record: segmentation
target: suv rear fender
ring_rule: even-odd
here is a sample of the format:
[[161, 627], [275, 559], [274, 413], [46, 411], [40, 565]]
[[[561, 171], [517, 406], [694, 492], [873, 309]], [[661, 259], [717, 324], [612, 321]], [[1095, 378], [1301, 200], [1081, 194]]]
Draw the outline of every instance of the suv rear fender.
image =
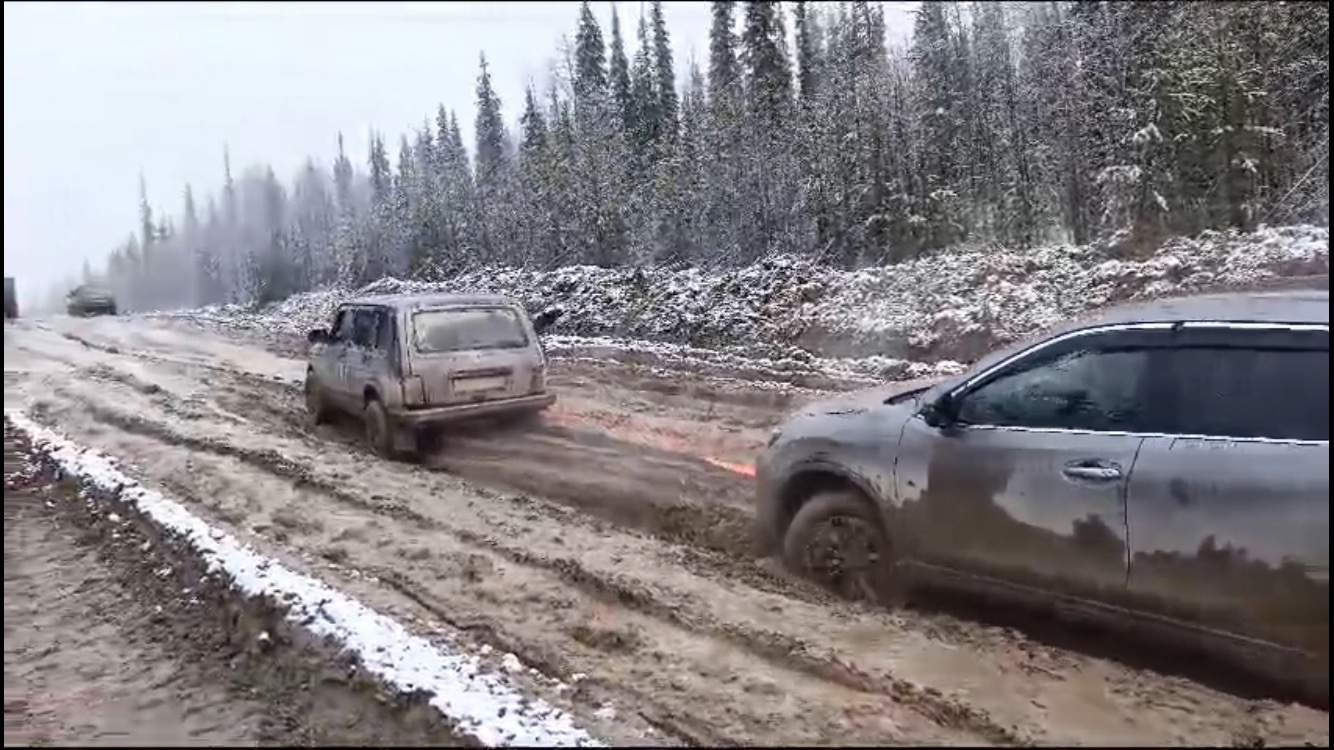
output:
[[382, 376], [363, 385], [361, 394], [363, 405], [373, 400], [379, 401], [387, 411], [393, 412], [404, 408], [403, 381], [387, 376]]

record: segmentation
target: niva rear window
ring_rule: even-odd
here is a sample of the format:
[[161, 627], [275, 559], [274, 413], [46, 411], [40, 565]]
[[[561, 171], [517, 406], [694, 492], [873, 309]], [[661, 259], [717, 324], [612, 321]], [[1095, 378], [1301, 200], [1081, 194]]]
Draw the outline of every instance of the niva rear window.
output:
[[529, 343], [527, 334], [517, 314], [509, 308], [465, 308], [416, 312], [412, 317], [413, 346], [416, 351], [422, 353], [438, 353], [479, 350], [525, 348]]

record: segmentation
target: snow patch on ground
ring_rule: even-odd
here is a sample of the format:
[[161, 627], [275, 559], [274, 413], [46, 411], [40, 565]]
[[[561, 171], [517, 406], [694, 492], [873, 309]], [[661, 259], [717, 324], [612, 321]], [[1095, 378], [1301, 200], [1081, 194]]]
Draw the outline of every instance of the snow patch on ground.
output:
[[[112, 458], [75, 444], [18, 412], [6, 411], [6, 417], [29, 436], [34, 447], [54, 460], [65, 472], [95, 486], [112, 491], [156, 523], [186, 538], [212, 571], [223, 573], [247, 596], [265, 596], [288, 605], [287, 617], [319, 637], [331, 636], [358, 657], [363, 666], [392, 687], [406, 693], [424, 690], [432, 695], [431, 704], [486, 746], [602, 746], [567, 714], [541, 700], [525, 697], [506, 676], [483, 670], [483, 661], [476, 655], [451, 650], [410, 633], [404, 626], [321, 582], [287, 568], [190, 513], [184, 506], [140, 485], [119, 470]], [[507, 653], [502, 657], [506, 666], [521, 664], [516, 656]]]
[[354, 296], [406, 292], [497, 293], [517, 298], [533, 313], [558, 307], [563, 313], [550, 330], [550, 349], [559, 356], [600, 349], [655, 353], [669, 360], [728, 363], [726, 359], [784, 374], [820, 373], [856, 379], [893, 380], [952, 373], [991, 348], [1026, 337], [1092, 309], [1124, 301], [1216, 289], [1251, 287], [1282, 277], [1328, 274], [1328, 228], [1306, 226], [1262, 227], [1251, 233], [1213, 232], [1168, 241], [1147, 258], [1131, 260], [1114, 257], [1114, 247], [1055, 245], [1017, 251], [996, 247], [944, 252], [905, 263], [850, 272], [822, 267], [792, 256], [772, 258], [743, 268], [724, 270], [571, 266], [549, 271], [485, 267], [436, 284], [385, 278], [357, 290], [331, 289], [297, 295], [257, 311], [229, 305], [182, 314], [226, 327], [290, 335], [327, 325], [336, 306]]

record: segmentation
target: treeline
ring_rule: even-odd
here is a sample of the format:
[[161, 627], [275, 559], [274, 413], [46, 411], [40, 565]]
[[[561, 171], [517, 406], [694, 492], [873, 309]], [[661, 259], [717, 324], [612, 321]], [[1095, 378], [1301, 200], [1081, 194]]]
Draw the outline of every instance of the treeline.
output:
[[[141, 226], [109, 259], [104, 276], [131, 308], [272, 300], [322, 285], [363, 283], [388, 274], [432, 279], [488, 263], [549, 267], [567, 264], [743, 264], [772, 253], [804, 254], [844, 267], [893, 262], [958, 243], [993, 242], [1013, 247], [1114, 238], [1123, 249], [1150, 247], [1164, 236], [1222, 227], [1301, 221], [1328, 222], [1328, 3], [1154, 2], [922, 3], [908, 45], [887, 49], [883, 10], [872, 2], [808, 3], [714, 2], [707, 60], [687, 60], [681, 87], [660, 2], [650, 3], [646, 15], [602, 29], [585, 1], [575, 35], [546, 91], [528, 88], [511, 129], [482, 56], [471, 112], [442, 107], [418, 129], [393, 141], [373, 132], [367, 165], [351, 164], [340, 137], [331, 169], [311, 159], [289, 185], [263, 165], [236, 174], [224, 154], [221, 190], [201, 201], [188, 186], [176, 218], [158, 215], [141, 195]], [[467, 149], [460, 135], [459, 118], [474, 117], [476, 141]]]

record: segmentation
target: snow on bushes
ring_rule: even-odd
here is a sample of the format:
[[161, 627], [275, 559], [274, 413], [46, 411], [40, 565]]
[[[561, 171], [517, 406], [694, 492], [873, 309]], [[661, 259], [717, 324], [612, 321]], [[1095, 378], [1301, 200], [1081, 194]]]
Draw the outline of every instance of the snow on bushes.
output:
[[778, 372], [823, 371], [849, 376], [893, 379], [956, 371], [954, 360], [969, 361], [987, 350], [1109, 303], [1202, 290], [1256, 286], [1274, 278], [1328, 273], [1328, 228], [1298, 226], [1260, 229], [1252, 233], [1216, 232], [1171, 240], [1144, 260], [1114, 259], [1104, 247], [1056, 245], [1021, 251], [992, 248], [942, 253], [897, 265], [846, 272], [788, 257], [772, 258], [744, 268], [723, 270], [602, 268], [579, 265], [548, 271], [485, 267], [437, 284], [385, 278], [358, 290], [328, 290], [298, 295], [256, 312], [233, 307], [193, 313], [229, 326], [294, 334], [327, 323], [335, 306], [353, 296], [384, 293], [441, 291], [508, 294], [535, 311], [559, 306], [563, 313], [551, 330], [550, 350], [626, 349], [647, 341], [660, 355], [702, 362], [742, 358]]
[[899, 357], [973, 359], [998, 344], [1017, 340], [1087, 311], [1118, 302], [1198, 291], [1257, 286], [1275, 278], [1328, 273], [1328, 229], [1309, 226], [1260, 229], [1252, 233], [1208, 232], [1197, 237], [1171, 239], [1146, 260], [1116, 260], [1097, 247], [1047, 246], [1024, 252], [985, 249], [937, 255], [886, 268], [873, 268], [849, 274], [810, 311], [812, 324], [800, 343], [830, 355], [861, 357], [872, 353]]

